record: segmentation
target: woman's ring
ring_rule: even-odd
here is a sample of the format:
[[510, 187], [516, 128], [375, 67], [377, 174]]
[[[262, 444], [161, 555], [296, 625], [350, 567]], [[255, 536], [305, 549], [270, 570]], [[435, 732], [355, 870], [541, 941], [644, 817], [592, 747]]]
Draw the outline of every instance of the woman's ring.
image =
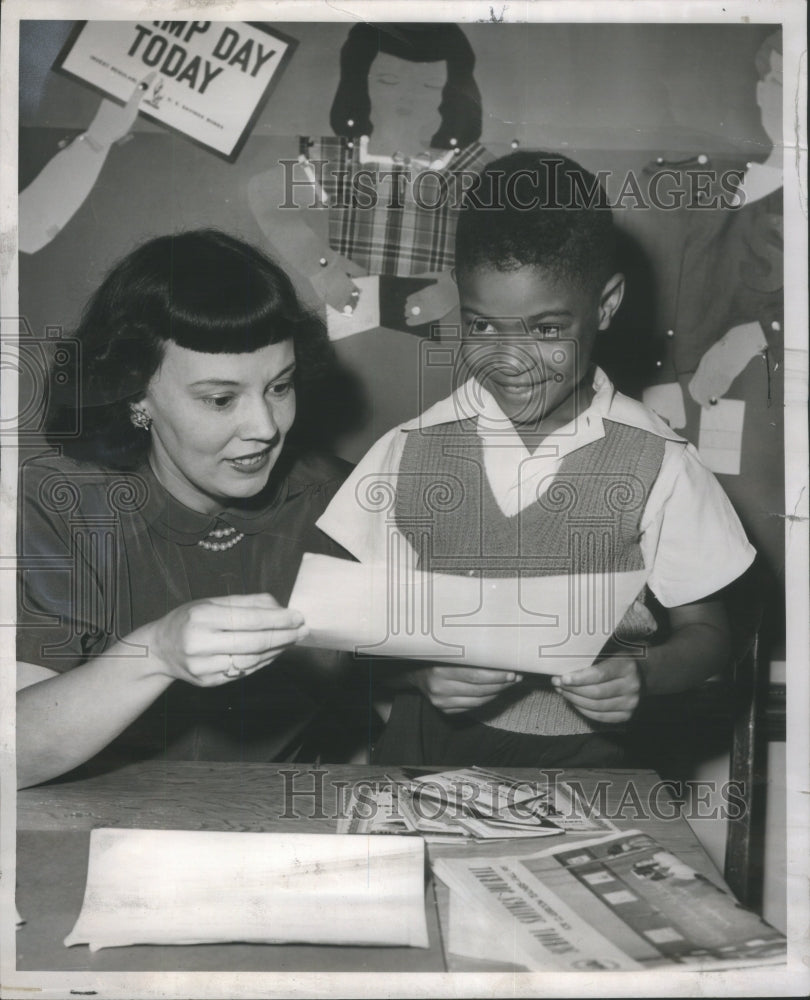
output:
[[244, 676], [245, 670], [241, 669], [236, 666], [232, 655], [228, 653], [228, 657], [230, 664], [229, 668], [224, 672], [224, 676], [231, 679], [235, 679]]

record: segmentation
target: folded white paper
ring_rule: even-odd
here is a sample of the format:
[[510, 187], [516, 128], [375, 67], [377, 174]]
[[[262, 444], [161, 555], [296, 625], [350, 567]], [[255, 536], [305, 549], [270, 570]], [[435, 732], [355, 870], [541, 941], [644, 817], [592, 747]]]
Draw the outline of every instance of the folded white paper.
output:
[[424, 846], [421, 838], [293, 834], [94, 829], [91, 834], [87, 882], [81, 913], [64, 945], [89, 944], [91, 950], [137, 944], [190, 944], [228, 942], [428, 946], [424, 899]]
[[530, 673], [557, 674], [584, 668], [593, 662], [644, 585], [646, 570], [622, 573], [522, 578], [471, 578], [389, 568], [383, 564], [363, 564], [306, 553], [288, 605], [302, 612], [310, 632], [302, 644], [372, 655], [425, 659]]

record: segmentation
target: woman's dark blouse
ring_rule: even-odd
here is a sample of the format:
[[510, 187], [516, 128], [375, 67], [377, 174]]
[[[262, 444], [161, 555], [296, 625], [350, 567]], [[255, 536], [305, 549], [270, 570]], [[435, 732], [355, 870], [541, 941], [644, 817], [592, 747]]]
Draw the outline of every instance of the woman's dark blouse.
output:
[[[346, 553], [314, 526], [350, 468], [335, 458], [284, 456], [262, 495], [211, 517], [184, 507], [162, 488], [146, 464], [136, 472], [111, 471], [55, 455], [38, 457], [22, 466], [20, 486], [18, 620], [17, 659], [63, 672], [102, 652], [143, 625], [156, 620], [189, 601], [229, 594], [269, 593], [286, 606], [305, 551], [346, 557]], [[271, 760], [312, 713], [337, 662], [336, 655], [296, 648], [246, 679], [210, 689], [181, 682], [172, 684], [164, 695], [113, 744], [112, 751], [126, 757], [157, 754], [173, 758]], [[211, 552], [197, 543], [217, 526], [232, 525], [246, 537], [226, 551]]]

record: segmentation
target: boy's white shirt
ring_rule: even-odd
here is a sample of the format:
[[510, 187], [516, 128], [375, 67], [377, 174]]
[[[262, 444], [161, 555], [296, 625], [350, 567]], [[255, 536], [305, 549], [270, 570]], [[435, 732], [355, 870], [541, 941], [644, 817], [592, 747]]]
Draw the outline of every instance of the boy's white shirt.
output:
[[[531, 454], [492, 396], [472, 379], [417, 417], [391, 430], [375, 443], [352, 472], [316, 525], [363, 563], [384, 562], [392, 533], [400, 534], [395, 526], [393, 503], [384, 503], [385, 497], [392, 497], [408, 431], [471, 418], [481, 439], [485, 471], [495, 499], [505, 515], [513, 516], [546, 492], [566, 455], [605, 436], [604, 419], [648, 431], [665, 439], [664, 459], [642, 515], [640, 545], [650, 588], [662, 605], [669, 607], [690, 603], [717, 591], [741, 575], [752, 562], [755, 554], [729, 501], [713, 474], [702, 464], [694, 447], [678, 435], [660, 418], [637, 401], [617, 392], [603, 371], [597, 368], [593, 383], [594, 399], [578, 418], [545, 438]], [[385, 484], [375, 491], [374, 484]]]

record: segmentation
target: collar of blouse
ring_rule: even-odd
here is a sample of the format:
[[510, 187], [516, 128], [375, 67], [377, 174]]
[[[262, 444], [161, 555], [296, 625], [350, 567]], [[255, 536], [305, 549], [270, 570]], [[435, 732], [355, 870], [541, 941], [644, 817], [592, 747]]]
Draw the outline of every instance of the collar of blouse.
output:
[[235, 505], [226, 507], [219, 514], [205, 514], [189, 508], [173, 497], [157, 479], [147, 462], [138, 468], [137, 474], [143, 481], [145, 497], [140, 513], [154, 531], [162, 537], [181, 545], [195, 545], [215, 531], [225, 526], [233, 528], [239, 533], [246, 535], [256, 534], [266, 528], [287, 496], [287, 480], [281, 469], [275, 470], [264, 490], [255, 497]]

